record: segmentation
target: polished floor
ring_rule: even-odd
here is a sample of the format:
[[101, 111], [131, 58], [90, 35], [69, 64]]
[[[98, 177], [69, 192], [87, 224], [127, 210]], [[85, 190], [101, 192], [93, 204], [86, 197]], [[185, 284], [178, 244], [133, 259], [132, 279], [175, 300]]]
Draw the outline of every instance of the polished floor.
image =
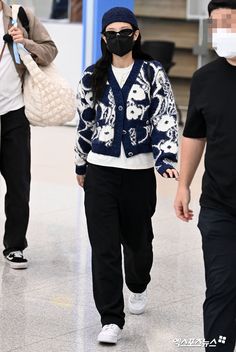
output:
[[[202, 303], [204, 295], [204, 276], [200, 236], [197, 228], [198, 200], [200, 190], [201, 166], [193, 185], [192, 195], [193, 199], [192, 206], [195, 212], [195, 220], [190, 224], [181, 223], [175, 216], [172, 205], [177, 185], [176, 181], [158, 178], [158, 208], [153, 220], [155, 235], [154, 247], [155, 257], [152, 273], [152, 281], [148, 290], [149, 300], [147, 312], [142, 316], [130, 316], [127, 311], [126, 324], [122, 339], [116, 347], [97, 346], [96, 338], [100, 328], [99, 317], [94, 306], [91, 287], [90, 260], [90, 249], [88, 241], [83, 206], [83, 191], [79, 190], [75, 181], [73, 164], [74, 160], [73, 149], [75, 135], [73, 127], [46, 128], [32, 128], [32, 175], [31, 216], [28, 234], [29, 247], [25, 252], [30, 262], [29, 270], [17, 271], [10, 269], [0, 257], [0, 352], [16, 351], [21, 352], [93, 352], [107, 351], [120, 352], [146, 352], [203, 351], [203, 348], [176, 346], [175, 339], [203, 338], [202, 327]], [[1, 179], [0, 210], [0, 229], [3, 234], [4, 215], [3, 208], [4, 184]], [[126, 300], [128, 295], [127, 289], [124, 288]]]

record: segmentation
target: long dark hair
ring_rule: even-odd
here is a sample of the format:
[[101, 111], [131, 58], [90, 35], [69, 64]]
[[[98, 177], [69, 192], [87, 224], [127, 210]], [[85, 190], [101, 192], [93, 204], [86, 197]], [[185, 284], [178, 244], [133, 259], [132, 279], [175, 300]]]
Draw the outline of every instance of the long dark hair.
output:
[[[101, 99], [102, 96], [105, 88], [108, 77], [108, 70], [112, 62], [112, 55], [113, 54], [108, 51], [107, 46], [102, 37], [101, 40], [101, 45], [102, 57], [97, 61], [95, 65], [94, 70], [92, 77], [92, 87], [93, 97], [94, 103]], [[151, 56], [143, 52], [141, 46], [141, 35], [139, 32], [139, 36], [135, 42], [132, 52], [134, 60], [135, 59], [139, 59], [149, 61], [153, 60]], [[134, 27], [133, 27], [134, 32], [135, 31], [139, 29]]]

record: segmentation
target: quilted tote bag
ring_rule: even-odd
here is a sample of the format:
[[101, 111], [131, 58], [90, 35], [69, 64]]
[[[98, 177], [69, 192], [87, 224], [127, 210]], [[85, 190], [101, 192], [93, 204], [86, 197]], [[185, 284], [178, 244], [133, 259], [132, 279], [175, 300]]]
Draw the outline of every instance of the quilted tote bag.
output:
[[[62, 125], [74, 119], [76, 112], [76, 98], [75, 94], [66, 81], [58, 72], [54, 64], [53, 63], [48, 66], [38, 66], [31, 56], [29, 52], [24, 49], [23, 45], [18, 45], [18, 52], [20, 57], [27, 69], [24, 80], [23, 92], [25, 107], [25, 113], [30, 123], [35, 126], [53, 126]], [[18, 17], [16, 8], [12, 12], [16, 22]]]

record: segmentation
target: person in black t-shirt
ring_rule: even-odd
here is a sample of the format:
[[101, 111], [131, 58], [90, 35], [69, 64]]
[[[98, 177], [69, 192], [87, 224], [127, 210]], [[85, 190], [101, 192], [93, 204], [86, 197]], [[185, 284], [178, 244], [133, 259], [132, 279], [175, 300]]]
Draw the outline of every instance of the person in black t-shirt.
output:
[[175, 204], [175, 209], [177, 217], [186, 222], [193, 219], [193, 211], [189, 208], [190, 198], [190, 186], [205, 148], [205, 171], [202, 184], [202, 193], [200, 201], [201, 208], [198, 225], [202, 235], [202, 239], [206, 278], [206, 297], [203, 308], [204, 312], [204, 324], [205, 340], [210, 342], [205, 351], [209, 351], [215, 343], [215, 351], [221, 351], [234, 352], [236, 337], [236, 202], [236, 0], [212, 0], [208, 6], [212, 27], [212, 37], [213, 47], [218, 54], [219, 58], [198, 70], [194, 75], [192, 81], [190, 99], [187, 119], [183, 135], [182, 146], [182, 153], [179, 184]]

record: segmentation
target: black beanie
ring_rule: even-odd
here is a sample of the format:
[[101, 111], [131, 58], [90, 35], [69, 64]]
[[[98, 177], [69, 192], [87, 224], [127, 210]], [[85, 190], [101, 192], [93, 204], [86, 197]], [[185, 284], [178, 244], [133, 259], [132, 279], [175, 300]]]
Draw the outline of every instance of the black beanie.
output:
[[210, 16], [212, 11], [219, 8], [223, 8], [236, 9], [236, 0], [211, 0], [208, 6], [208, 8], [209, 16]]
[[123, 22], [128, 23], [132, 25], [137, 28], [138, 28], [138, 25], [137, 20], [133, 12], [129, 9], [125, 7], [113, 7], [104, 14], [102, 20], [102, 33], [108, 25], [115, 22]]

